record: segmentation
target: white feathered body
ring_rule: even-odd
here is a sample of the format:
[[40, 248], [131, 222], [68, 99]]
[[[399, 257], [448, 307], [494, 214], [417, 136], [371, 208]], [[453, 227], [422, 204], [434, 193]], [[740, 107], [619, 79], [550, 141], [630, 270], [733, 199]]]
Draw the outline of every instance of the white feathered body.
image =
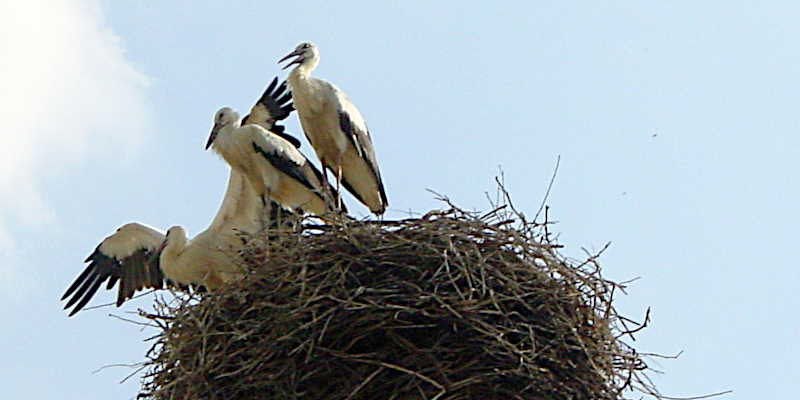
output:
[[374, 212], [382, 213], [386, 205], [382, 197], [382, 190], [377, 164], [371, 167], [368, 162], [368, 157], [359, 146], [354, 146], [351, 139], [341, 130], [340, 113], [345, 113], [349, 116], [351, 124], [365, 133], [370, 142], [360, 144], [367, 146], [370, 152], [374, 152], [366, 123], [360, 112], [340, 89], [330, 82], [309, 76], [302, 65], [291, 72], [287, 80], [292, 91], [293, 99], [303, 130], [321, 162], [335, 174], [341, 168], [343, 180], [347, 181], [359, 198]]
[[238, 251], [244, 246], [242, 240], [233, 229], [216, 231], [208, 230], [203, 231], [191, 240], [188, 240], [185, 231], [179, 227], [179, 232], [174, 236], [170, 234], [169, 241], [160, 256], [160, 262], [161, 268], [167, 278], [182, 284], [198, 284], [212, 290], [242, 274], [241, 261]]
[[[241, 172], [248, 180], [257, 194], [273, 200], [287, 208], [294, 209], [301, 208], [319, 216], [327, 212], [327, 205], [320, 195], [292, 177], [279, 170], [254, 148], [254, 144], [267, 153], [275, 155], [290, 163], [293, 167], [300, 168], [305, 165], [308, 161], [292, 144], [257, 125], [238, 126], [238, 124], [230, 124], [221, 128], [213, 146], [214, 151], [218, 154], [233, 168]], [[309, 175], [308, 179], [317, 179]]]

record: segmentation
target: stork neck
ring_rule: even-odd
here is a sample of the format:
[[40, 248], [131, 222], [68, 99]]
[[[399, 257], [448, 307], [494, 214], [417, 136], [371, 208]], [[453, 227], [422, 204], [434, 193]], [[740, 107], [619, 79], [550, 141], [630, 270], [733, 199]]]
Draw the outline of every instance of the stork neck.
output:
[[224, 152], [230, 143], [231, 139], [231, 135], [236, 129], [240, 128], [242, 120], [238, 119], [226, 125], [221, 128], [220, 129], [212, 147], [217, 153]]
[[302, 63], [297, 66], [290, 74], [296, 79], [305, 79], [309, 77], [311, 73], [315, 70], [319, 63], [319, 59], [315, 57], [306, 60]]
[[175, 237], [171, 237], [161, 253], [159, 261], [162, 269], [169, 268], [181, 254], [185, 250], [188, 240], [186, 236], [179, 236]]

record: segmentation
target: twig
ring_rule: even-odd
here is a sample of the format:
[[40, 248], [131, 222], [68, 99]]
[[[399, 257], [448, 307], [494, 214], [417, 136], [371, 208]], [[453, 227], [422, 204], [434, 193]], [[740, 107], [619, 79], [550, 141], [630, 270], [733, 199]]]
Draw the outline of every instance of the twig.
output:
[[695, 400], [711, 398], [733, 393], [732, 389], [731, 390], [723, 391], [706, 395], [691, 397], [674, 397], [660, 395], [660, 399], [669, 400]]
[[557, 158], [555, 167], [554, 167], [552, 175], [547, 187], [546, 191], [539, 208], [536, 213], [534, 218], [534, 222], [538, 220], [538, 218], [548, 199], [556, 177], [560, 164], [561, 155], [558, 155]]
[[[113, 306], [117, 305], [116, 304], [116, 302], [109, 302], [111, 303], [106, 303], [89, 307], [86, 307], [81, 310], [81, 312], [96, 309]], [[147, 291], [134, 296], [130, 299], [129, 300], [137, 299], [144, 296], [154, 293], [157, 290], [153, 289], [148, 291]]]
[[346, 400], [347, 400], [351, 399], [377, 375], [384, 370], [384, 366], [381, 366], [378, 368], [372, 373], [352, 391]]

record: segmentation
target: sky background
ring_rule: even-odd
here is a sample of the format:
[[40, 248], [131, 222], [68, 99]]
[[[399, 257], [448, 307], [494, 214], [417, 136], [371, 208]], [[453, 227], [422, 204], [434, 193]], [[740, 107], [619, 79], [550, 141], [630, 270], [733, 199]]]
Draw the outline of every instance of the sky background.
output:
[[[726, 399], [791, 398], [797, 393], [799, 347], [797, 246], [800, 113], [797, 109], [800, 78], [800, 9], [795, 2], [690, 1], [522, 2], [494, 6], [471, 1], [323, 2], [120, 2], [31, 0], [0, 2], [0, 120], [3, 124], [0, 158], [0, 334], [0, 394], [5, 398], [58, 399], [135, 399], [139, 378], [117, 383], [133, 371], [126, 367], [98, 368], [141, 361], [150, 344], [142, 341], [154, 333], [110, 317], [150, 306], [149, 296], [129, 302], [121, 309], [97, 308], [68, 319], [58, 298], [83, 268], [82, 261], [107, 234], [126, 222], [138, 221], [162, 228], [181, 223], [192, 236], [206, 227], [216, 212], [226, 185], [228, 166], [203, 148], [216, 110], [225, 104], [245, 112], [274, 75], [286, 76], [275, 62], [302, 41], [316, 41], [323, 57], [315, 75], [332, 81], [349, 94], [369, 122], [391, 205], [390, 219], [440, 206], [426, 188], [443, 193], [465, 208], [484, 210], [500, 165], [517, 207], [532, 215], [538, 208], [559, 154], [562, 162], [548, 203], [567, 256], [577, 257], [613, 242], [601, 260], [607, 276], [618, 281], [641, 277], [617, 303], [624, 313], [639, 318], [651, 306], [653, 322], [635, 342], [639, 351], [683, 355], [652, 364], [665, 374], [653, 377], [663, 394], [691, 396], [733, 389]], [[115, 293], [101, 292], [89, 306], [113, 301]], [[355, 215], [366, 215], [365, 209], [346, 198]], [[288, 130], [303, 136], [293, 115]], [[302, 150], [316, 161], [305, 141]]]

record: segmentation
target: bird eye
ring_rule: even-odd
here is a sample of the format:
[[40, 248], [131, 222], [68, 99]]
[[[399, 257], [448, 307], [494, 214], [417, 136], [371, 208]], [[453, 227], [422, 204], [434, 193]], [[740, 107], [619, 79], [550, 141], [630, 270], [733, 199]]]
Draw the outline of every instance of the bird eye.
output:
[[305, 43], [307, 44], [303, 44], [302, 47], [304, 49], [305, 49], [309, 48], [309, 44]]

